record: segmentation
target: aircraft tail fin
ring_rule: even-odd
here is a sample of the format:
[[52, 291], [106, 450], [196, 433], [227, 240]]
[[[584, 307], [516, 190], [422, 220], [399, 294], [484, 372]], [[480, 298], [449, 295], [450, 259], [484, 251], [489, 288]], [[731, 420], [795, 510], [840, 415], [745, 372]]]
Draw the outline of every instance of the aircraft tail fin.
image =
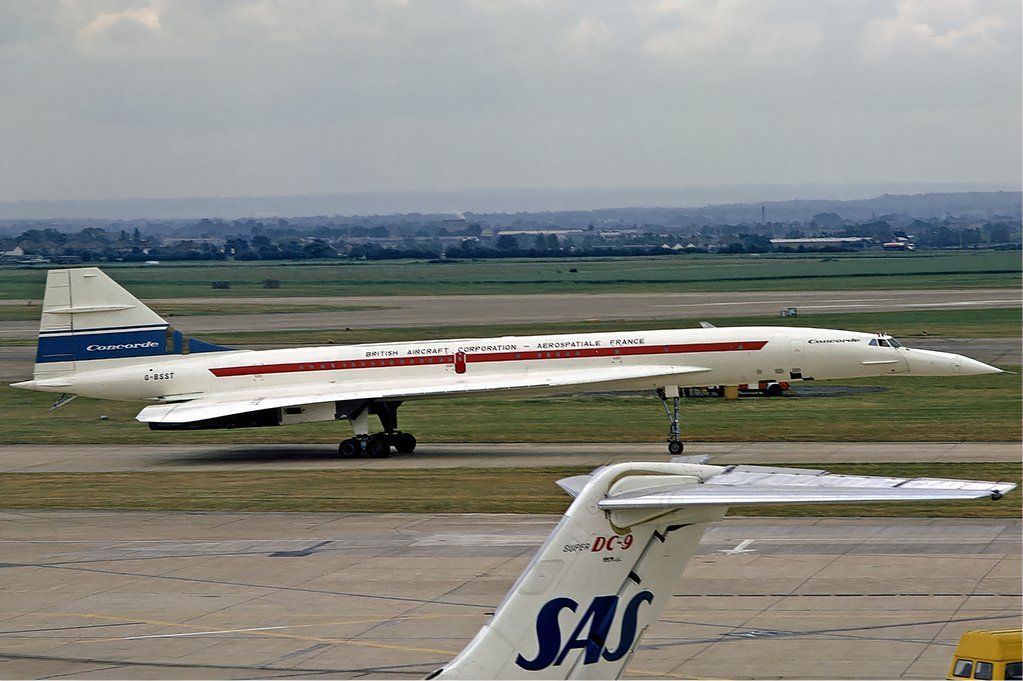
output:
[[197, 341], [189, 342], [166, 321], [97, 267], [54, 269], [48, 271], [40, 327], [34, 375], [37, 379], [81, 371], [84, 363], [96, 360], [134, 360], [155, 355], [180, 354], [190, 351], [211, 351], [228, 349]]
[[656, 621], [682, 568], [694, 553], [707, 523], [722, 518], [725, 507], [662, 513], [628, 526], [615, 526], [597, 504], [610, 493], [663, 480], [699, 482], [700, 477], [712, 474], [719, 467], [681, 464], [639, 463], [614, 465], [560, 483], [576, 497], [564, 517], [505, 598], [491, 620], [451, 663], [429, 678], [451, 679], [512, 678], [617, 678], [629, 660], [645, 627]]
[[506, 596], [489, 622], [453, 661], [427, 678], [450, 679], [536, 679], [619, 678], [647, 626], [656, 620], [670, 598], [675, 581], [696, 549], [707, 524], [723, 517], [728, 506], [783, 503], [825, 503], [999, 498], [1016, 486], [1012, 483], [959, 480], [832, 475], [825, 471], [753, 466], [722, 467], [695, 463], [620, 463], [558, 482], [575, 499], [556, 528]]

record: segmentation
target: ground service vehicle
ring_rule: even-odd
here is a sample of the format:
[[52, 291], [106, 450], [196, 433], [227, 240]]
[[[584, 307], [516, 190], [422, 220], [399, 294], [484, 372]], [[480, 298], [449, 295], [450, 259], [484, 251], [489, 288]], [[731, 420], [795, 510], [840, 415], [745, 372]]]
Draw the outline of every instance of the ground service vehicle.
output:
[[989, 681], [996, 680], [1023, 679], [1023, 629], [1007, 629], [1005, 630], [974, 630], [965, 632], [960, 639], [949, 670], [948, 679], [975, 679]]

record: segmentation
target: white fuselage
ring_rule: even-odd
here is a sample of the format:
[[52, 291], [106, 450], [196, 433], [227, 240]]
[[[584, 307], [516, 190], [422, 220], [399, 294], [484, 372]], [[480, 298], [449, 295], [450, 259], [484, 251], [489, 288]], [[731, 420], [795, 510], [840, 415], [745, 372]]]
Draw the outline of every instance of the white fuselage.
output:
[[[643, 365], [701, 367], [707, 371], [677, 377], [679, 386], [732, 385], [769, 380], [835, 379], [895, 374], [952, 375], [972, 372], [955, 360], [974, 361], [957, 355], [869, 344], [879, 335], [837, 330], [772, 327], [733, 327], [402, 342], [252, 351], [239, 351], [129, 359], [97, 360], [71, 374], [52, 380], [37, 380], [23, 387], [116, 400], [145, 401], [174, 401], [241, 391], [307, 388], [312, 395], [319, 387], [332, 392], [348, 387], [395, 385], [459, 378], [460, 374], [492, 378], [539, 375], [550, 370]], [[586, 387], [592, 390], [646, 388], [648, 381], [615, 381]], [[563, 387], [550, 391], [531, 389], [525, 393], [570, 392]]]

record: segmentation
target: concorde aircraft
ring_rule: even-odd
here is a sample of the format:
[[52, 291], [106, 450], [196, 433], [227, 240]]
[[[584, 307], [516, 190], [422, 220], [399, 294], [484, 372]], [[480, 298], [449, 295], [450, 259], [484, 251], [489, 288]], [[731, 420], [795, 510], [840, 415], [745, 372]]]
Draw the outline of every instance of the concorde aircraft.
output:
[[[400, 454], [414, 451], [416, 437], [398, 429], [397, 410], [404, 401], [472, 396], [482, 400], [505, 395], [534, 396], [608, 390], [650, 390], [661, 398], [669, 422], [668, 451], [674, 455], [683, 451], [679, 422], [680, 387], [756, 383], [762, 380], [800, 381], [893, 375], [948, 376], [1000, 373], [999, 369], [960, 355], [907, 348], [888, 335], [838, 330], [779, 327], [730, 327], [460, 339], [344, 345], [255, 351], [226, 348], [183, 335], [96, 267], [48, 270], [33, 378], [12, 386], [61, 394], [54, 408], [79, 395], [103, 399], [150, 402], [136, 417], [156, 431], [276, 426], [317, 421], [349, 420], [356, 435], [339, 443], [341, 456], [387, 456], [393, 446]], [[379, 417], [383, 432], [370, 435], [369, 416]]]
[[[427, 679], [616, 679], [622, 674], [648, 625], [655, 622], [672, 596], [677, 578], [696, 549], [707, 524], [721, 519], [729, 507], [771, 504], [848, 503], [998, 499], [1017, 486], [1013, 483], [939, 479], [832, 475], [823, 470], [784, 469], [755, 466], [712, 466], [698, 462], [707, 457], [678, 457], [667, 463], [623, 463], [600, 468], [589, 475], [561, 480], [558, 484], [575, 498], [555, 529], [500, 604], [493, 616], [456, 658]], [[784, 670], [764, 669], [764, 674], [777, 674]]]

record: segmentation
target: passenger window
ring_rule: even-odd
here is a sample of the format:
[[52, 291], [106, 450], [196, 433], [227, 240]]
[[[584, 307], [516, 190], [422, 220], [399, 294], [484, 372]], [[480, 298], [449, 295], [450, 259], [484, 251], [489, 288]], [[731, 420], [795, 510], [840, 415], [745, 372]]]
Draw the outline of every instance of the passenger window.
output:
[[1015, 661], [1016, 662], [1007, 663], [1005, 669], [1005, 680], [1018, 681], [1023, 680], [1023, 662]]
[[953, 677], [970, 678], [972, 675], [972, 666], [973, 664], [971, 660], [957, 659], [953, 669]]
[[993, 676], [993, 664], [989, 662], [978, 661], [975, 668], [974, 677], [976, 679], [987, 681], [991, 680]]

